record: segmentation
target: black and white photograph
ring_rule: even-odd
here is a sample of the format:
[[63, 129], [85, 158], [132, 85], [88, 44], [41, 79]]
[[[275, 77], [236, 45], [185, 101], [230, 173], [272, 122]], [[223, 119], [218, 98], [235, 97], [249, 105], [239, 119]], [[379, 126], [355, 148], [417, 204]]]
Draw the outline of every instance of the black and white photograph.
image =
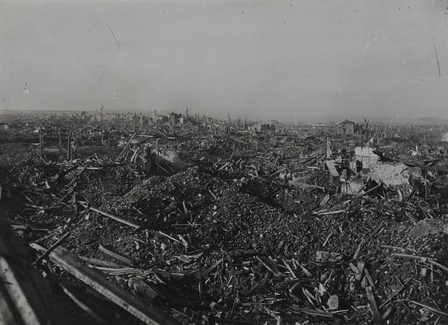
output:
[[0, 0], [0, 325], [141, 325], [243, 325], [448, 324], [448, 0]]

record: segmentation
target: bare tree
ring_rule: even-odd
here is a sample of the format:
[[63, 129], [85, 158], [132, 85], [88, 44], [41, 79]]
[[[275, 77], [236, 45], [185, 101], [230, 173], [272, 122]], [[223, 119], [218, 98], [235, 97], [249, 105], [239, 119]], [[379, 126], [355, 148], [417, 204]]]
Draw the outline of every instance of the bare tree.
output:
[[230, 133], [230, 127], [232, 119], [231, 120], [230, 113], [227, 113], [226, 116], [228, 120], [228, 122], [226, 126], [226, 133]]
[[370, 124], [370, 120], [367, 119], [367, 117], [363, 117], [364, 124], [366, 129], [369, 129]]

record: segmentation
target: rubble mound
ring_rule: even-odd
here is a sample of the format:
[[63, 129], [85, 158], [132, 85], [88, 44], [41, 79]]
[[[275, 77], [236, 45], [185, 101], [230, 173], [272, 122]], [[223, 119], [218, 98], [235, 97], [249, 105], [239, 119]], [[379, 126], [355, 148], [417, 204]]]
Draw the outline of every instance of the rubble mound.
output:
[[[49, 281], [54, 303], [67, 317], [67, 324], [96, 324], [99, 319], [111, 324], [141, 324], [125, 310], [138, 302], [162, 312], [182, 324], [359, 324], [376, 323], [405, 324], [440, 323], [448, 316], [448, 262], [447, 199], [443, 188], [429, 174], [405, 173], [405, 165], [372, 168], [371, 180], [379, 176], [378, 183], [369, 188], [361, 173], [352, 177], [362, 190], [347, 194], [341, 190], [341, 180], [325, 170], [324, 141], [311, 138], [301, 141], [301, 155], [296, 148], [291, 155], [268, 148], [275, 142], [270, 136], [250, 139], [259, 142], [258, 149], [268, 152], [248, 151], [252, 146], [233, 135], [209, 140], [211, 146], [239, 149], [238, 154], [217, 155], [201, 149], [187, 156], [193, 167], [184, 166], [184, 170], [146, 173], [134, 162], [92, 158], [66, 161], [62, 163], [29, 161], [2, 169], [2, 201], [6, 218], [29, 251], [34, 266]], [[79, 260], [81, 265], [99, 272], [131, 297], [123, 310], [94, 290], [97, 284], [87, 285], [59, 264], [55, 254], [44, 257], [38, 247], [48, 248], [61, 245]], [[85, 313], [65, 296], [60, 284], [77, 292], [79, 301], [93, 303], [97, 308]], [[186, 150], [197, 145], [193, 140], [178, 145]]]

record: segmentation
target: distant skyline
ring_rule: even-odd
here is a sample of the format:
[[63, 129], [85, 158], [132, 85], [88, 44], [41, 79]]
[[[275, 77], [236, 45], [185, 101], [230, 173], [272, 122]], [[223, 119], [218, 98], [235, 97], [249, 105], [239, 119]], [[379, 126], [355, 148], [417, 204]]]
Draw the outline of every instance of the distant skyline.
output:
[[448, 2], [441, 0], [365, 0], [236, 1], [230, 0], [200, 0], [116, 1], [32, 0], [22, 1], [4, 0], [0, 5], [0, 109], [21, 110], [94, 110], [98, 109], [132, 111], [172, 110], [181, 114], [187, 106], [191, 114], [250, 116], [268, 119], [291, 120], [313, 117], [336, 116], [382, 118], [448, 117]]

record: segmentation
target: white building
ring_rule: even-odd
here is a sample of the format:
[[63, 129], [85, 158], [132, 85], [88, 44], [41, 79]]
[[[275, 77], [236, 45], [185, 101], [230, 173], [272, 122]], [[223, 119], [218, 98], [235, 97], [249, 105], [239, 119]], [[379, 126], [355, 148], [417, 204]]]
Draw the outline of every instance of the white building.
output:
[[370, 147], [356, 147], [355, 150], [355, 157], [357, 161], [361, 161], [364, 168], [369, 168], [377, 164], [378, 161], [380, 157], [374, 153], [372, 148]]

